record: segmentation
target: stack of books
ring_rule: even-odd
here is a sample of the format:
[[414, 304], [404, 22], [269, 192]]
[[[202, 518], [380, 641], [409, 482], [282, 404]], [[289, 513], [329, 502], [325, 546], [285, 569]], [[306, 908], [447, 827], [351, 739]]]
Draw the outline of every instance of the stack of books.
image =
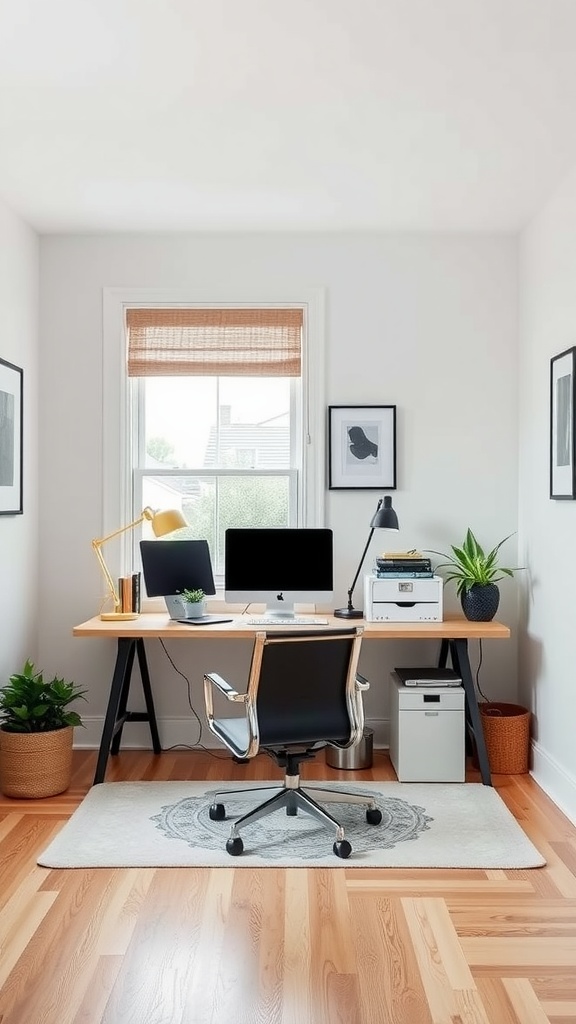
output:
[[120, 598], [120, 611], [125, 612], [141, 612], [141, 576], [140, 572], [135, 572], [128, 576], [118, 578], [118, 594]]
[[376, 558], [375, 575], [380, 578], [432, 578], [434, 574], [430, 559], [425, 557], [418, 551], [413, 550], [405, 552], [387, 552]]

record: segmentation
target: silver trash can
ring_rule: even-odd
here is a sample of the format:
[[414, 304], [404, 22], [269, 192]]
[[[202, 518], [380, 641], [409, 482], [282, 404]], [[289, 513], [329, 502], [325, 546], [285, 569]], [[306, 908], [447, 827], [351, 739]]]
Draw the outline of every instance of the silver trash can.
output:
[[373, 733], [371, 729], [365, 728], [360, 742], [355, 746], [343, 749], [330, 745], [326, 746], [325, 757], [326, 764], [330, 767], [338, 769], [353, 770], [373, 767]]

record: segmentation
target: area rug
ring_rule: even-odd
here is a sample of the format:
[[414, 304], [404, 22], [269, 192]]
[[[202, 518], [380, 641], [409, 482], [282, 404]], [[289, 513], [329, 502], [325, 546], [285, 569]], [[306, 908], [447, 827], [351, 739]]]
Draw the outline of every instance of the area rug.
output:
[[348, 860], [336, 857], [332, 850], [334, 835], [309, 815], [288, 816], [280, 810], [243, 828], [244, 854], [233, 858], [224, 850], [232, 821], [258, 803], [260, 799], [232, 800], [226, 807], [227, 819], [213, 822], [208, 813], [216, 791], [243, 788], [243, 784], [180, 782], [130, 782], [95, 785], [37, 861], [42, 866], [54, 868], [132, 867], [274, 867], [523, 868], [541, 867], [545, 862], [494, 789], [480, 784], [410, 784], [393, 782], [321, 785], [373, 795], [383, 815], [380, 825], [368, 825], [364, 808], [344, 803], [330, 803], [330, 811], [344, 827], [353, 852]]

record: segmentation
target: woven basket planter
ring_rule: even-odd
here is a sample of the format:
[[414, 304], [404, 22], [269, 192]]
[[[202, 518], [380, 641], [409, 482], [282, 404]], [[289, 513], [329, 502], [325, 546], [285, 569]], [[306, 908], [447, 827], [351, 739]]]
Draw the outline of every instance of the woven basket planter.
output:
[[486, 702], [479, 705], [482, 725], [487, 751], [488, 759], [491, 772], [507, 774], [520, 774], [528, 772], [529, 764], [529, 746], [531, 713], [524, 707], [512, 703]]
[[17, 733], [7, 732], [0, 727], [0, 789], [5, 796], [16, 798], [33, 799], [56, 795], [66, 790], [70, 784], [72, 765], [73, 727], [69, 726], [55, 731], [31, 733]]

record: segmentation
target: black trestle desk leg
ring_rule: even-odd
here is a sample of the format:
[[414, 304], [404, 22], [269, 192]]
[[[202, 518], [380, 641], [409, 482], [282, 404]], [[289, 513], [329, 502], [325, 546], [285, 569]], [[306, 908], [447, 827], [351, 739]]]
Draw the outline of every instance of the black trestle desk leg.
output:
[[134, 638], [118, 638], [117, 645], [117, 654], [103, 729], [94, 779], [94, 786], [104, 781], [107, 763], [116, 727], [121, 699], [124, 691], [129, 688], [130, 675], [133, 662], [136, 642]]
[[114, 729], [110, 749], [110, 755], [117, 755], [119, 751], [124, 723], [128, 718], [127, 706], [130, 689], [136, 646], [136, 642], [131, 644], [129, 653], [117, 710], [114, 725]]
[[146, 656], [144, 638], [138, 638], [136, 642], [136, 646], [143, 690], [146, 705], [153, 748], [155, 754], [160, 754], [162, 750], [158, 729], [152, 690]]
[[441, 646], [438, 661], [438, 666], [436, 667], [443, 669], [447, 667], [448, 656], [449, 652], [449, 641], [447, 638], [443, 638], [441, 642]]
[[[118, 709], [110, 753], [116, 756], [120, 749], [123, 729], [125, 722], [148, 722], [150, 730], [154, 753], [158, 754], [162, 751], [158, 730], [152, 691], [143, 638], [137, 638], [132, 646], [126, 671]], [[127, 710], [135, 651], [137, 653], [142, 685], [146, 707], [146, 712], [134, 712]]]
[[451, 659], [454, 668], [461, 677], [465, 692], [466, 708], [466, 717], [474, 738], [482, 781], [484, 785], [492, 785], [490, 769], [478, 703], [468, 655], [468, 644], [465, 638], [451, 639], [450, 644]]

